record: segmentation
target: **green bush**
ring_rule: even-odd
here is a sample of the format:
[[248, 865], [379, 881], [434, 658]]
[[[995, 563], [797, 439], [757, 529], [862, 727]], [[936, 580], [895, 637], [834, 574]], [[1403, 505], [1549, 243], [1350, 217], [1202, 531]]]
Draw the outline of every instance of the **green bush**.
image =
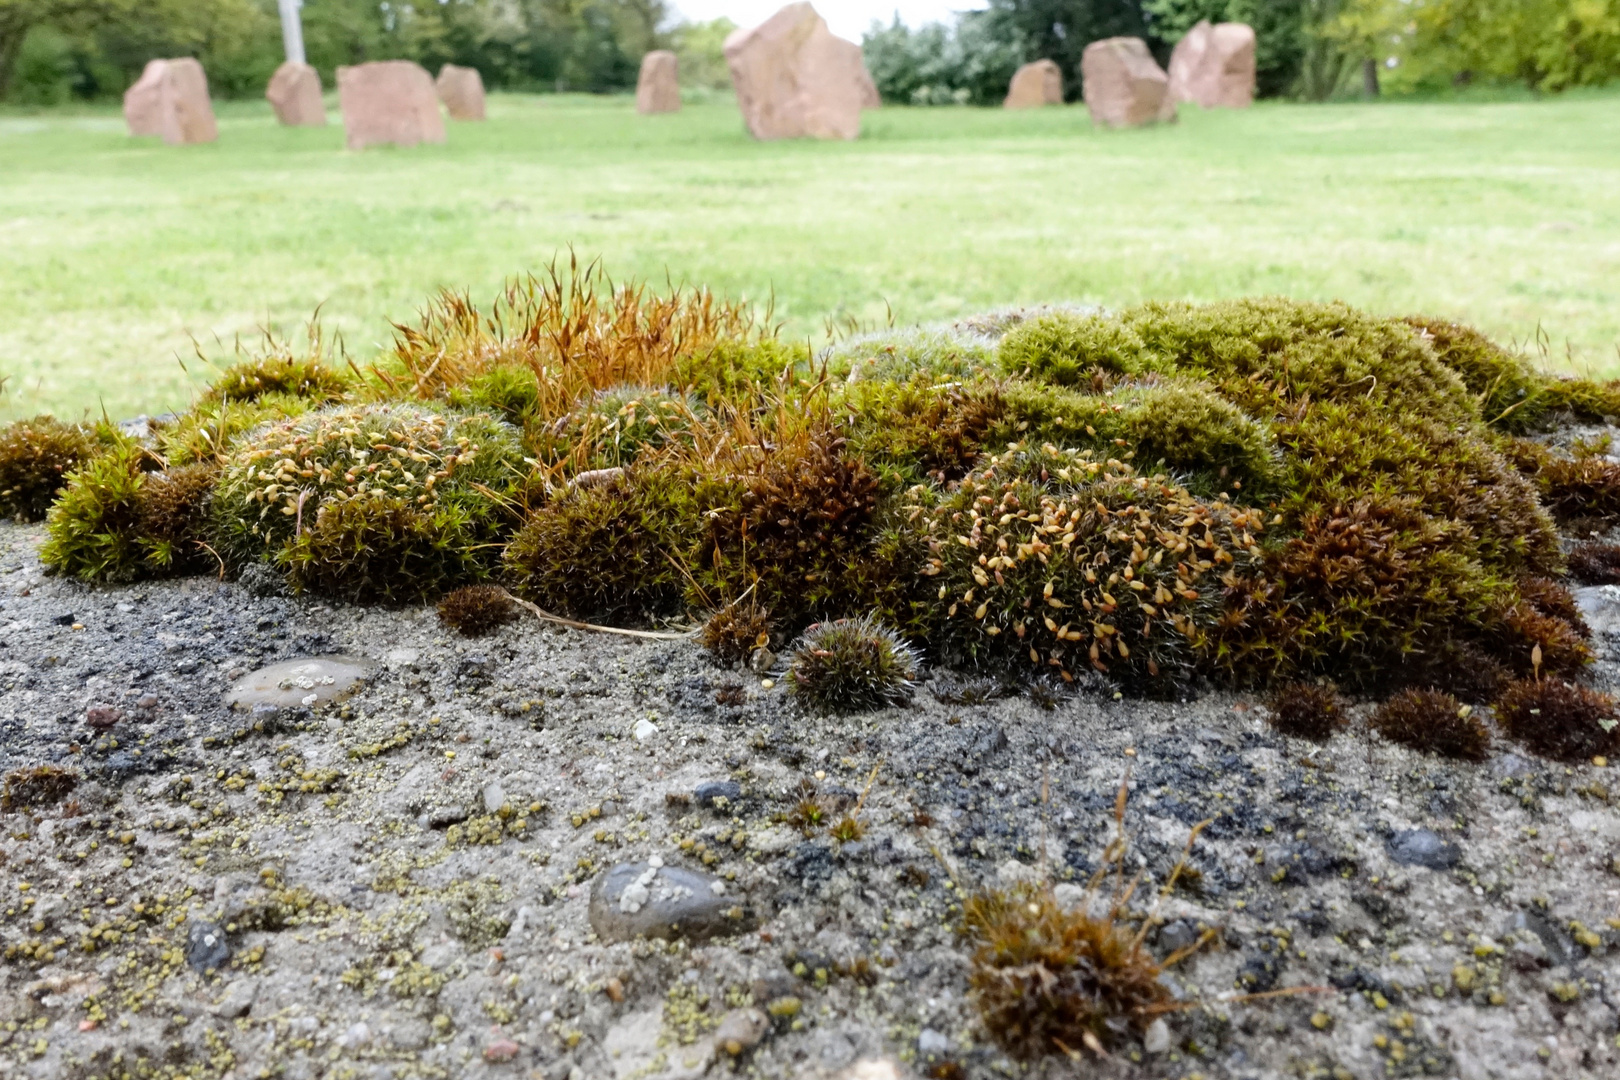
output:
[[1037, 315], [1017, 324], [1002, 338], [996, 355], [1003, 372], [1065, 387], [1088, 386], [1100, 391], [1121, 377], [1137, 374], [1148, 367], [1150, 359], [1142, 338], [1129, 326], [1114, 318], [1060, 310]]
[[146, 454], [127, 440], [68, 474], [66, 488], [47, 514], [48, 539], [40, 551], [41, 561], [51, 570], [92, 582], [124, 583], [143, 577], [143, 550], [139, 543], [140, 495], [145, 479]]
[[634, 461], [644, 451], [661, 449], [673, 443], [690, 443], [694, 424], [698, 423], [706, 409], [693, 398], [663, 389], [644, 387], [619, 387], [595, 394], [564, 417], [548, 424], [531, 424], [525, 439], [530, 449], [543, 462], [571, 461], [575, 468], [585, 470], [624, 466]]
[[205, 397], [178, 418], [156, 426], [157, 450], [171, 466], [225, 461], [238, 437], [263, 424], [303, 414], [311, 407], [309, 400], [289, 393], [272, 392], [244, 402]]
[[771, 392], [773, 388], [808, 377], [811, 368], [808, 344], [767, 337], [755, 340], [721, 340], [711, 348], [695, 355], [680, 357], [671, 383], [706, 404], [747, 402]]
[[1203, 502], [1163, 477], [1143, 477], [1123, 463], [1050, 447], [1039, 451], [1021, 448], [988, 458], [951, 493], [919, 487], [907, 494], [905, 536], [923, 555], [916, 596], [929, 607], [929, 648], [947, 665], [1004, 671], [1053, 669], [1067, 679], [1083, 668], [1095, 668], [1143, 692], [1173, 692], [1193, 671], [1221, 614], [1222, 583], [1258, 570], [1262, 515], [1221, 501]]
[[968, 380], [994, 367], [993, 351], [984, 338], [976, 334], [934, 327], [918, 327], [853, 336], [828, 348], [816, 358], [831, 379], [842, 382], [906, 382], [923, 375], [935, 382]]
[[[268, 424], [239, 441], [225, 463], [212, 503], [211, 517], [220, 555], [235, 570], [258, 560], [286, 568], [295, 585], [353, 598], [403, 599], [430, 596], [437, 590], [480, 577], [497, 562], [499, 536], [510, 519], [509, 494], [524, 472], [517, 434], [507, 423], [482, 414], [462, 415], [417, 404], [376, 404], [331, 407]], [[423, 580], [387, 571], [387, 560], [397, 560]], [[346, 584], [342, 574], [353, 574], [358, 584]], [[369, 544], [380, 546], [368, 557]]]

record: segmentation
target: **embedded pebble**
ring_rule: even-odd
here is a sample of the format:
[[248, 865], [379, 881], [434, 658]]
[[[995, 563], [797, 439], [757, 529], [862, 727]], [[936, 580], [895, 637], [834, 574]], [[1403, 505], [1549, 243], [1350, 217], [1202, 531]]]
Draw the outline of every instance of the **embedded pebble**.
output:
[[769, 1029], [770, 1021], [764, 1012], [756, 1008], [738, 1008], [727, 1012], [714, 1031], [714, 1045], [716, 1050], [733, 1056], [737, 1056], [755, 1047], [763, 1038]]
[[225, 930], [217, 924], [199, 921], [191, 924], [187, 936], [185, 955], [187, 962], [195, 971], [204, 972], [221, 969], [231, 957], [232, 952], [228, 943]]
[[639, 937], [700, 941], [749, 929], [755, 924], [750, 914], [737, 899], [713, 889], [719, 879], [703, 873], [679, 867], [666, 867], [649, 862], [618, 864], [599, 877], [591, 892], [589, 918], [591, 927], [603, 941], [624, 941]]
[[279, 708], [308, 707], [337, 700], [353, 692], [371, 673], [372, 665], [362, 659], [343, 655], [296, 659], [270, 665], [249, 673], [232, 686], [225, 699], [226, 705], [249, 711], [260, 704]]
[[1437, 833], [1427, 829], [1416, 829], [1396, 833], [1390, 839], [1388, 845], [1391, 858], [1396, 862], [1405, 865], [1417, 865], [1436, 870], [1445, 870], [1454, 866], [1461, 860], [1461, 848], [1445, 841]]
[[717, 799], [729, 803], [741, 797], [741, 786], [736, 781], [710, 781], [699, 785], [693, 791], [693, 801], [701, 806], [717, 806]]

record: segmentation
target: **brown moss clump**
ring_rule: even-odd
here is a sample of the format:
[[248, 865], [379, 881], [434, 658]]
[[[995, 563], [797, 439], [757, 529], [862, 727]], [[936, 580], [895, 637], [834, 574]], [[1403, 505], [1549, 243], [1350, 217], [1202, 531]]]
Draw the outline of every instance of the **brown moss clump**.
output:
[[1142, 935], [1119, 921], [1115, 912], [1094, 916], [1086, 908], [1064, 909], [1049, 887], [1024, 887], [984, 892], [967, 898], [963, 909], [964, 929], [974, 944], [969, 980], [984, 1027], [1007, 1052], [1025, 1060], [1055, 1053], [1080, 1053], [1085, 1047], [1116, 1045], [1130, 1029], [1142, 1030], [1166, 1006], [1170, 993], [1159, 980], [1161, 967], [1142, 946]]
[[199, 463], [148, 474], [140, 491], [138, 526], [146, 561], [156, 572], [183, 573], [199, 571], [219, 564], [209, 543], [210, 531], [208, 516], [209, 503], [220, 469], [212, 463]]
[[1611, 526], [1620, 520], [1620, 465], [1602, 458], [1593, 456], [1573, 459], [1550, 457], [1542, 464], [1536, 478], [1545, 504], [1558, 521], [1589, 530]]
[[1373, 727], [1387, 739], [1415, 749], [1448, 757], [1481, 761], [1490, 755], [1490, 734], [1471, 707], [1462, 705], [1453, 695], [1429, 689], [1408, 689], [1392, 696], [1379, 707], [1372, 720]]
[[1564, 760], [1578, 760], [1615, 752], [1620, 746], [1620, 732], [1615, 703], [1611, 697], [1582, 685], [1555, 678], [1521, 680], [1511, 684], [1496, 702], [1496, 715], [1508, 734], [1536, 754]]
[[1524, 674], [1542, 671], [1568, 676], [1576, 675], [1594, 658], [1588, 642], [1590, 631], [1572, 595], [1567, 588], [1551, 579], [1527, 576], [1516, 583], [1518, 598], [1501, 616], [1495, 651], [1511, 670]]
[[726, 605], [713, 613], [705, 623], [699, 637], [700, 642], [720, 663], [729, 665], [744, 662], [758, 649], [768, 647], [771, 640], [771, 629], [768, 610], [749, 600]]
[[1620, 584], [1620, 544], [1593, 541], [1577, 545], [1569, 554], [1567, 560], [1570, 574], [1577, 580], [1588, 585]]
[[1298, 682], [1280, 686], [1267, 701], [1270, 724], [1282, 734], [1324, 742], [1343, 727], [1346, 721], [1345, 703], [1332, 686], [1316, 683]]
[[0, 811], [11, 812], [22, 809], [50, 806], [62, 800], [75, 789], [79, 781], [79, 774], [73, 770], [49, 764], [44, 764], [32, 767], [17, 769], [6, 774], [0, 789]]
[[453, 590], [440, 601], [437, 612], [441, 622], [467, 637], [482, 636], [516, 620], [518, 616], [518, 608], [504, 589], [497, 586], [482, 585], [463, 587]]
[[741, 473], [742, 493], [733, 505], [711, 516], [710, 534], [695, 563], [706, 571], [702, 581], [721, 597], [741, 596], [750, 586], [784, 631], [790, 633], [825, 611], [847, 609], [860, 590], [860, 574], [867, 564], [872, 525], [878, 502], [878, 481], [860, 458], [847, 455], [843, 438], [824, 430], [796, 434]]
[[66, 484], [66, 474], [97, 453], [98, 445], [94, 433], [78, 425], [63, 423], [48, 415], [13, 422], [0, 430], [0, 515], [14, 516], [26, 521], [37, 521], [43, 518], [59, 490]]
[[518, 594], [551, 612], [582, 620], [620, 625], [644, 624], [676, 616], [683, 612], [690, 553], [703, 529], [704, 485], [689, 475], [669, 470], [633, 468], [589, 484], [575, 483], [555, 492], [531, 512], [505, 552], [505, 572]]
[[1422, 513], [1410, 500], [1366, 499], [1306, 516], [1298, 535], [1267, 557], [1263, 578], [1237, 581], [1229, 591], [1217, 635], [1225, 664], [1274, 676], [1300, 671], [1329, 673], [1354, 685], [1375, 686], [1399, 679], [1410, 660], [1440, 653], [1456, 634], [1482, 630], [1493, 612], [1510, 605], [1511, 586], [1486, 573], [1458, 547], [1459, 523]]

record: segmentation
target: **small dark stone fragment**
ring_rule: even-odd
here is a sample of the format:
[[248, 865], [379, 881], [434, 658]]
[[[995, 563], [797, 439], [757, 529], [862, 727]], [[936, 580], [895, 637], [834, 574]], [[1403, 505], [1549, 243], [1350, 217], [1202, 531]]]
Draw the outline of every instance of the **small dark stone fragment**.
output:
[[741, 786], [735, 781], [710, 781], [699, 785], [693, 790], [693, 799], [699, 806], [714, 807], [718, 798], [733, 803], [741, 797]]
[[1428, 829], [1416, 829], [1395, 833], [1388, 841], [1389, 852], [1394, 861], [1403, 865], [1417, 865], [1436, 870], [1445, 870], [1454, 867], [1461, 860], [1461, 850], [1457, 845], [1446, 842], [1439, 835]]
[[232, 955], [224, 929], [217, 924], [206, 922], [197, 922], [192, 924], [188, 933], [185, 955], [188, 963], [194, 970], [204, 973], [222, 968]]

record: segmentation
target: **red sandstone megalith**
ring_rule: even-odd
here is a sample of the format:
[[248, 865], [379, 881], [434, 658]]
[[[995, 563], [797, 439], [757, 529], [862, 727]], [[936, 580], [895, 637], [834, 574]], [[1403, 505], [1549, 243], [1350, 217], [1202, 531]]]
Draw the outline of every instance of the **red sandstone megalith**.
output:
[[1153, 58], [1144, 41], [1133, 37], [1117, 37], [1092, 42], [1083, 50], [1081, 67], [1083, 96], [1093, 122], [1113, 127], [1135, 126], [1175, 119], [1176, 105], [1169, 93], [1168, 76]]
[[739, 105], [749, 131], [758, 139], [800, 138], [853, 139], [859, 135], [861, 109], [875, 104], [876, 92], [857, 45], [833, 35], [809, 2], [789, 4], [759, 26], [735, 30], [726, 40], [724, 50]]
[[1004, 108], [1013, 109], [1040, 107], [1048, 105], [1061, 105], [1063, 101], [1063, 84], [1061, 70], [1055, 62], [1049, 59], [1040, 59], [1023, 65], [1016, 72], [1010, 81], [1008, 93], [1004, 101]]
[[324, 126], [328, 123], [322, 96], [322, 87], [319, 74], [312, 65], [287, 61], [279, 66], [268, 84], [266, 96], [281, 124], [287, 126]]
[[1168, 72], [1172, 99], [1177, 102], [1193, 102], [1205, 108], [1243, 108], [1252, 104], [1256, 83], [1255, 31], [1245, 23], [1212, 24], [1201, 20], [1178, 43], [1173, 51]]
[[445, 141], [445, 129], [433, 80], [425, 69], [412, 61], [392, 60], [337, 68], [337, 81], [347, 147], [353, 151], [380, 144], [411, 146], [424, 142], [441, 143]]
[[674, 52], [667, 50], [654, 50], [645, 54], [641, 62], [638, 79], [636, 97], [636, 108], [638, 113], [646, 115], [678, 111], [682, 107], [678, 79], [678, 58]]
[[486, 107], [485, 92], [480, 73], [477, 69], [447, 63], [442, 66], [435, 82], [436, 92], [452, 119], [466, 121], [482, 121], [486, 119]]
[[124, 112], [131, 135], [159, 135], [170, 145], [211, 142], [217, 138], [217, 126], [209, 98], [206, 75], [200, 63], [193, 57], [149, 61], [140, 78], [124, 95]]

